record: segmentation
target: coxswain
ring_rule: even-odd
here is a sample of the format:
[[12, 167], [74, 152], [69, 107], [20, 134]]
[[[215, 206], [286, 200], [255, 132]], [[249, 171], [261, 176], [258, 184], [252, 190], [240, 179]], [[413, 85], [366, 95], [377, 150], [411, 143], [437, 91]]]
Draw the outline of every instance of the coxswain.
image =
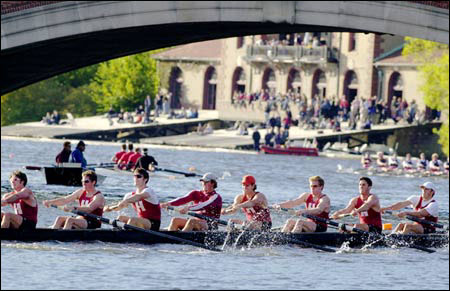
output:
[[394, 170], [398, 168], [399, 167], [399, 163], [398, 158], [396, 153], [393, 154], [393, 155], [388, 158], [388, 162], [389, 170]]
[[121, 147], [121, 151], [118, 152], [114, 154], [114, 155], [111, 159], [111, 161], [117, 164], [118, 162], [125, 153], [127, 153], [126, 148], [127, 150], [127, 146], [126, 144], [122, 144]]
[[266, 196], [262, 193], [256, 191], [257, 187], [255, 178], [249, 175], [243, 176], [242, 185], [243, 193], [236, 196], [233, 205], [225, 209], [222, 209], [222, 214], [226, 215], [234, 213], [240, 209], [246, 214], [247, 221], [243, 221], [238, 219], [229, 219], [232, 223], [244, 225], [247, 230], [256, 230], [269, 231], [272, 226], [272, 222], [268, 202]]
[[[298, 210], [295, 214], [300, 217], [305, 214], [327, 219], [329, 218], [330, 206], [330, 198], [322, 192], [324, 188], [324, 180], [319, 176], [314, 176], [309, 178], [310, 192], [306, 192], [302, 194], [296, 199], [277, 204], [273, 206], [275, 209], [286, 208], [293, 208], [300, 205], [305, 204], [305, 209]], [[308, 218], [307, 220], [299, 219], [288, 219], [281, 232], [291, 233], [308, 232], [327, 232], [327, 224]]]
[[[83, 188], [77, 190], [68, 196], [51, 200], [46, 200], [42, 202], [45, 207], [50, 207], [51, 205], [62, 206], [77, 200], [79, 205], [78, 207], [69, 206], [65, 206], [63, 210], [68, 211], [77, 210], [99, 216], [102, 216], [105, 203], [105, 199], [102, 193], [95, 188], [97, 181], [97, 176], [95, 172], [91, 170], [89, 170], [82, 173], [82, 182]], [[51, 228], [56, 229], [95, 229], [101, 227], [101, 221], [92, 218], [80, 216], [75, 217], [59, 216], [55, 221]]]
[[384, 153], [382, 152], [378, 152], [377, 155], [377, 167], [382, 169], [385, 170], [386, 170], [388, 166], [388, 162], [386, 158], [384, 157]]
[[154, 166], [158, 166], [158, 162], [153, 158], [155, 157], [148, 155], [148, 150], [149, 149], [145, 148], [143, 150], [144, 155], [140, 157], [138, 161], [137, 162], [136, 167], [146, 169], [144, 170], [152, 171], [154, 170]]
[[429, 164], [429, 168], [430, 172], [431, 172], [435, 174], [440, 174], [442, 171], [442, 163], [439, 159], [439, 155], [437, 153], [433, 153], [432, 155], [432, 159]]
[[410, 153], [407, 153], [404, 160], [402, 164], [403, 170], [410, 172], [414, 171], [414, 163], [413, 161]]
[[346, 208], [337, 211], [330, 217], [333, 219], [339, 219], [342, 215], [346, 214], [350, 214], [354, 216], [358, 215], [361, 223], [353, 225], [353, 227], [366, 231], [380, 233], [382, 232], [382, 226], [381, 209], [379, 199], [375, 194], [370, 193], [373, 184], [370, 178], [366, 177], [361, 177], [359, 180], [359, 196], [352, 198]]
[[117, 211], [127, 207], [131, 204], [139, 217], [134, 217], [123, 215], [119, 215], [117, 219], [118, 220], [124, 223], [132, 225], [145, 229], [150, 229], [155, 231], [159, 230], [161, 222], [161, 211], [158, 197], [155, 193], [147, 184], [149, 181], [149, 174], [145, 169], [141, 168], [134, 169], [134, 183], [136, 187], [136, 190], [125, 195], [122, 201], [114, 205], [105, 206], [103, 210], [104, 212]]
[[372, 161], [371, 156], [370, 158], [370, 154], [371, 153], [367, 152], [363, 155], [365, 156], [362, 156], [361, 161], [362, 166], [366, 169], [371, 167]]
[[211, 173], [206, 173], [200, 180], [202, 183], [202, 190], [196, 190], [192, 191], [183, 197], [165, 203], [161, 203], [161, 207], [166, 209], [169, 206], [180, 206], [191, 202], [195, 203], [191, 206], [185, 206], [178, 210], [181, 214], [185, 214], [189, 211], [194, 211], [202, 215], [213, 218], [211, 220], [205, 220], [197, 218], [173, 218], [170, 223], [168, 230], [171, 231], [176, 231], [181, 229], [184, 231], [201, 231], [214, 230], [218, 228], [217, 221], [214, 219], [219, 219], [220, 217], [222, 206], [222, 198], [215, 190], [217, 187], [217, 177]]
[[72, 151], [71, 150], [71, 143], [70, 141], [66, 141], [63, 145], [63, 148], [59, 154], [55, 157], [56, 164], [68, 163], [71, 156]]
[[133, 150], [133, 148], [134, 148], [132, 143], [128, 144], [128, 152], [122, 155], [122, 157], [118, 160], [117, 164], [119, 169], [125, 170], [126, 168], [129, 157], [135, 153]]
[[85, 158], [84, 157], [83, 153], [86, 147], [85, 143], [83, 141], [79, 141], [76, 148], [72, 153], [71, 158], [71, 162], [74, 163], [80, 163], [82, 168], [85, 169], [86, 169], [87, 165], [87, 162]]
[[27, 182], [27, 178], [26, 174], [20, 171], [14, 171], [9, 177], [10, 184], [13, 191], [5, 194], [1, 200], [1, 205], [2, 207], [10, 204], [15, 213], [1, 212], [1, 227], [2, 229], [6, 228], [27, 230], [36, 228], [38, 211], [38, 203], [32, 191], [26, 186]]
[[417, 169], [421, 171], [426, 171], [428, 169], [428, 165], [429, 163], [427, 159], [426, 158], [425, 153], [420, 153], [420, 157], [419, 161], [417, 165]]
[[[409, 206], [413, 208], [413, 211], [403, 211], [396, 214], [399, 218], [403, 218], [408, 215], [412, 216], [432, 222], [438, 223], [439, 207], [438, 202], [433, 198], [436, 193], [436, 188], [432, 182], [426, 182], [419, 187], [422, 189], [422, 194], [410, 196], [407, 200], [398, 202], [382, 209], [382, 212], [389, 211], [399, 210]], [[408, 234], [412, 233], [421, 234], [433, 233], [436, 231], [435, 227], [428, 224], [423, 224], [416, 222], [408, 222], [406, 223], [399, 223], [393, 232], [395, 233]]]

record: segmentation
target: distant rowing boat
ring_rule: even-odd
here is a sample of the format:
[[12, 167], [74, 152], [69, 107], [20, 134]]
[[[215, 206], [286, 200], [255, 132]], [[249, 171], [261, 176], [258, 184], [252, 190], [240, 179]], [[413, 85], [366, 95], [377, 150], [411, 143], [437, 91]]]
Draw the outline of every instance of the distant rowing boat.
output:
[[[238, 232], [229, 233], [221, 231], [205, 232], [173, 232], [161, 231], [164, 233], [181, 238], [203, 244], [214, 245], [223, 245], [225, 241], [230, 244], [245, 245], [278, 245], [288, 244], [295, 240], [302, 241], [318, 245], [339, 247], [344, 243], [348, 243], [350, 247], [360, 247], [372, 242], [371, 238], [364, 235], [332, 232], [320, 233], [311, 233], [287, 234], [276, 232], [245, 232], [244, 235]], [[7, 229], [1, 229], [0, 234], [1, 241], [16, 241], [31, 242], [54, 241], [68, 242], [75, 241], [97, 241], [119, 243], [131, 243], [154, 244], [174, 243], [174, 241], [166, 238], [128, 230], [103, 229], [93, 230], [57, 230], [40, 228], [30, 231], [23, 231]], [[448, 234], [431, 234], [427, 235], [391, 235], [387, 242], [382, 240], [374, 244], [374, 246], [385, 246], [391, 242], [399, 246], [405, 245], [413, 243], [425, 247], [440, 247], [448, 245], [449, 239]]]
[[275, 147], [261, 146], [261, 150], [262, 149], [264, 153], [269, 154], [291, 155], [308, 156], [318, 156], [318, 149], [316, 148], [296, 147], [289, 147], [285, 148], [279, 147]]

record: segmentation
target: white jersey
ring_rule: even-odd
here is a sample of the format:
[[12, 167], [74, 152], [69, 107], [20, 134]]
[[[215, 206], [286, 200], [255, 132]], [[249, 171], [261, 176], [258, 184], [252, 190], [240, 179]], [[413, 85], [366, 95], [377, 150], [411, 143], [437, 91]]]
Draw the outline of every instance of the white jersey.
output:
[[[428, 213], [432, 216], [437, 217], [439, 216], [439, 206], [437, 201], [431, 202], [433, 199], [433, 198], [427, 201], [423, 200], [422, 202], [422, 206], [426, 206], [423, 208], [426, 209]], [[413, 195], [407, 198], [409, 199], [406, 199], [412, 203], [412, 208], [414, 209], [415, 207], [419, 202], [421, 196], [415, 195]]]
[[[151, 188], [148, 187], [144, 189], [143, 190], [141, 193], [135, 193], [137, 194], [141, 194], [146, 192], [151, 196], [149, 197], [144, 200], [155, 205], [158, 205], [159, 203], [159, 199], [157, 195], [155, 193]], [[124, 200], [130, 197], [131, 197], [134, 192], [130, 192], [126, 194], [123, 199]]]

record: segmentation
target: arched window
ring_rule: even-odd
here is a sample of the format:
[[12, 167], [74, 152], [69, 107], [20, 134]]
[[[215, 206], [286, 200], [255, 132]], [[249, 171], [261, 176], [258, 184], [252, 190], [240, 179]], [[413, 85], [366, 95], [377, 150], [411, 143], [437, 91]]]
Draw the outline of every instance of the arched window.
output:
[[262, 87], [264, 90], [268, 89], [271, 94], [275, 94], [276, 92], [276, 79], [275, 74], [272, 68], [271, 69], [270, 67], [265, 69], [262, 80]]
[[388, 86], [388, 105], [391, 106], [391, 104], [394, 98], [403, 97], [403, 80], [400, 73], [396, 72], [393, 72], [390, 77], [389, 79]]
[[232, 81], [232, 89], [231, 93], [232, 101], [233, 103], [233, 97], [236, 92], [240, 93], [244, 93], [246, 90], [246, 76], [244, 70], [241, 68], [243, 67], [236, 67], [236, 69], [234, 71]]
[[287, 82], [287, 86], [288, 90], [291, 90], [296, 93], [301, 93], [301, 85], [300, 72], [296, 69], [292, 68], [289, 73]]
[[312, 91], [312, 95], [310, 96], [315, 97], [313, 96], [317, 95], [320, 97], [326, 97], [326, 89], [327, 83], [325, 74], [322, 70], [318, 69], [314, 72], [313, 78]]
[[211, 66], [209, 67], [208, 67], [205, 73], [204, 82], [204, 89], [203, 104], [202, 108], [204, 109], [215, 110], [216, 106], [216, 98], [217, 76], [217, 72], [215, 68]]
[[184, 81], [183, 76], [182, 70], [178, 67], [172, 67], [169, 80], [169, 92], [171, 93], [170, 106], [173, 109], [177, 109], [181, 108], [182, 89], [182, 85]]
[[346, 97], [347, 101], [351, 104], [353, 100], [354, 100], [358, 93], [358, 91], [359, 85], [357, 76], [355, 72], [351, 70], [350, 70], [345, 74], [344, 83], [343, 93]]

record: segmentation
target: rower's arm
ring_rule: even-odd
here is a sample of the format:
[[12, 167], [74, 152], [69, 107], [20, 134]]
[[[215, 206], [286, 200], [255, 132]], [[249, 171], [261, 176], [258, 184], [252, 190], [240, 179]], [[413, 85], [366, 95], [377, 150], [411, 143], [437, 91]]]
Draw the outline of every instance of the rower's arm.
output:
[[303, 214], [316, 215], [321, 213], [325, 211], [326, 208], [330, 206], [330, 200], [328, 196], [326, 196], [322, 198], [317, 206], [317, 207], [309, 209], [302, 210], [302, 212]]
[[343, 214], [347, 214], [351, 213], [353, 209], [354, 209], [356, 204], [357, 198], [353, 198], [349, 203], [347, 207], [343, 209], [339, 210], [334, 213], [333, 214], [332, 216], [335, 220], [339, 216]]
[[298, 197], [298, 198], [288, 201], [284, 202], [279, 204], [281, 208], [293, 208], [299, 205], [300, 205], [305, 202], [309, 194], [307, 193], [303, 193], [303, 194]]
[[221, 214], [226, 215], [232, 214], [236, 213], [238, 209], [237, 209], [234, 207], [240, 203], [241, 203], [243, 194], [242, 196], [242, 193], [241, 195], [237, 195], [234, 200], [233, 204], [229, 207], [221, 211]]
[[99, 194], [94, 197], [94, 198], [87, 206], [83, 206], [77, 207], [77, 210], [84, 212], [88, 212], [89, 213], [93, 211], [98, 208], [103, 208], [104, 204], [105, 204], [105, 200], [102, 194]]
[[377, 196], [375, 195], [371, 195], [363, 205], [357, 209], [355, 209], [356, 214], [357, 213], [360, 213], [366, 211], [367, 211], [377, 204], [379, 201]]
[[418, 211], [406, 211], [402, 213], [405, 213], [406, 215], [415, 216], [413, 217], [423, 218], [429, 216], [430, 214], [426, 209], [422, 209]]
[[256, 194], [254, 198], [254, 199], [247, 201], [246, 202], [235, 205], [236, 210], [237, 209], [242, 208], [250, 208], [264, 203], [264, 196], [260, 194]]
[[81, 189], [77, 190], [71, 194], [65, 197], [55, 199], [51, 200], [47, 200], [43, 201], [43, 204], [47, 207], [49, 207], [51, 205], [60, 206], [65, 205], [79, 199], [80, 196], [83, 190], [84, 189]]
[[408, 200], [404, 200], [406, 201], [403, 201], [396, 203], [384, 208], [382, 208], [383, 211], [387, 211], [392, 210], [390, 211], [398, 210], [402, 209], [411, 205], [412, 205], [412, 202]]
[[22, 190], [9, 196], [9, 197], [2, 199], [7, 203], [13, 203], [21, 199], [29, 199], [32, 193], [28, 188], [23, 188]]

